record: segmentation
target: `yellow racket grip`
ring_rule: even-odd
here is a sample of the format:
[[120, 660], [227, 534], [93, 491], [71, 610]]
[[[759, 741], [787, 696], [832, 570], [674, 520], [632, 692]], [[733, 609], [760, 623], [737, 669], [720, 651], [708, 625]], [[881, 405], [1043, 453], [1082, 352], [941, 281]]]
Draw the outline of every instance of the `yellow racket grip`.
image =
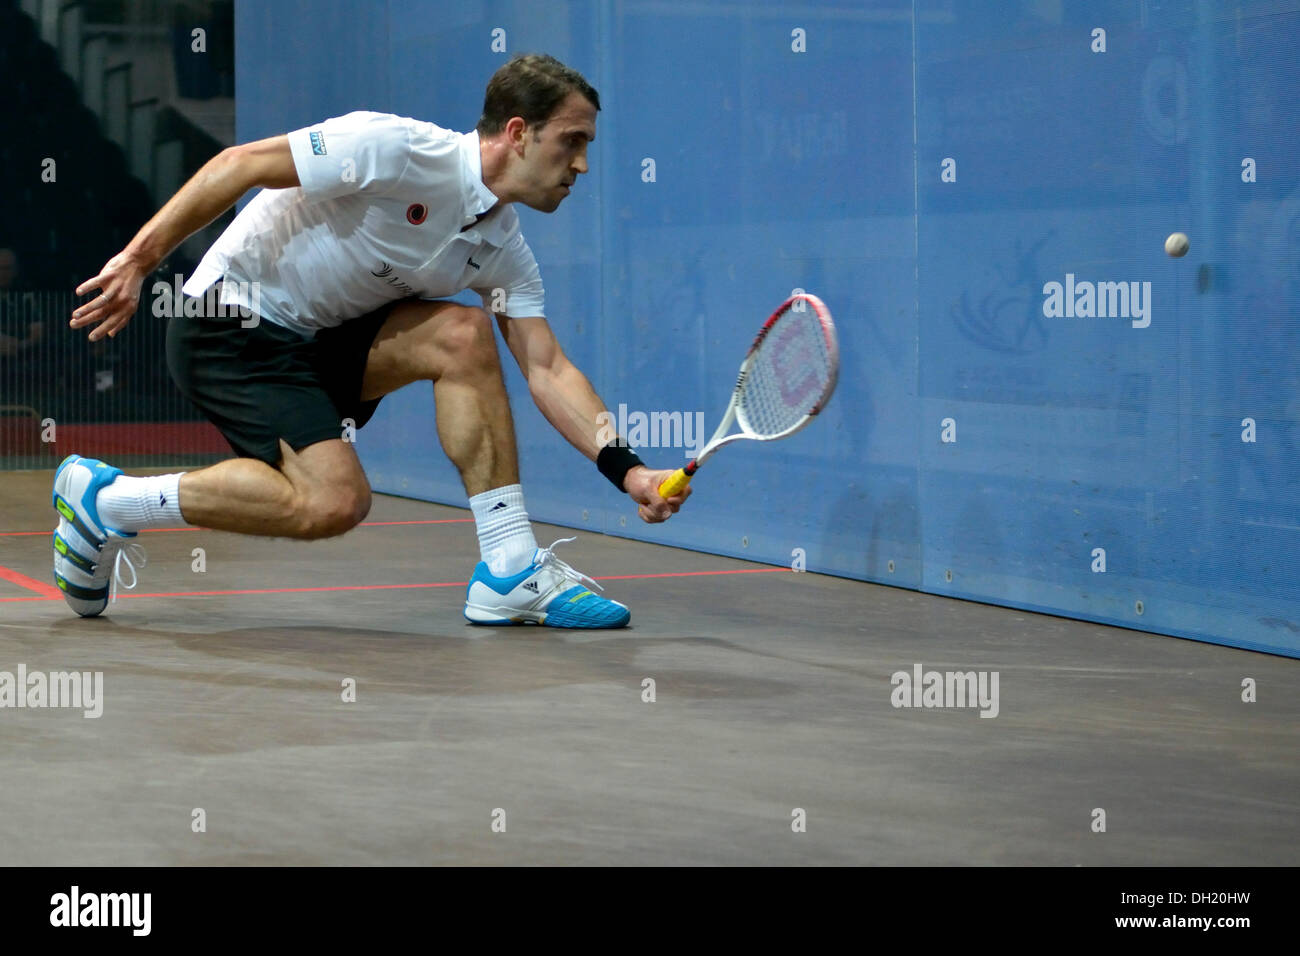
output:
[[658, 491], [662, 498], [668, 498], [679, 494], [687, 488], [698, 466], [696, 462], [692, 461], [686, 466], [677, 470], [659, 486]]

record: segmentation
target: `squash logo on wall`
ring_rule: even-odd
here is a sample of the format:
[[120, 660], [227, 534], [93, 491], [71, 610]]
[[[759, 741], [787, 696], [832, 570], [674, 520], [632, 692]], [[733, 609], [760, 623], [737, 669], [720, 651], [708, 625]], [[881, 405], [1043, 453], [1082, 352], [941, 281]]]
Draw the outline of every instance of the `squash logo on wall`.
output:
[[1051, 229], [1026, 250], [1018, 239], [1014, 246], [1015, 255], [1009, 268], [997, 269], [1004, 284], [977, 297], [968, 288], [962, 291], [959, 301], [951, 308], [951, 315], [960, 333], [974, 343], [992, 351], [1010, 355], [1028, 355], [1044, 349], [1050, 335], [1037, 293], [1042, 285], [1042, 274], [1036, 262], [1039, 251], [1056, 233]]

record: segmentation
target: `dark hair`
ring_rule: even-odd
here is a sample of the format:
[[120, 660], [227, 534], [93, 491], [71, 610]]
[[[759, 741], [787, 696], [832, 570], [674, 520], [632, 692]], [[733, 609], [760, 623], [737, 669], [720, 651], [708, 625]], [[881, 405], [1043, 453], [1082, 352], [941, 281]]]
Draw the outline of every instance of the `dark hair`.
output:
[[547, 54], [521, 54], [514, 57], [496, 71], [487, 85], [482, 116], [477, 125], [479, 135], [493, 135], [500, 132], [511, 117], [520, 116], [531, 128], [540, 129], [563, 100], [573, 91], [581, 93], [596, 109], [600, 109], [599, 95], [580, 73]]

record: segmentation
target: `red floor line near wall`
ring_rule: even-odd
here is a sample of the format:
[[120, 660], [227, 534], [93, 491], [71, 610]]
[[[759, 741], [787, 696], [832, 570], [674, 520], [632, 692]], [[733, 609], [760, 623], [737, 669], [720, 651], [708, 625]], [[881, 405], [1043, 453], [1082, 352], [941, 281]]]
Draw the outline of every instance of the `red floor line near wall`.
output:
[[[222, 590], [135, 594], [119, 591], [118, 598], [125, 599], [212, 596], [228, 596], [394, 589], [420, 589], [450, 587], [467, 587], [468, 581], [453, 582], [328, 586], [289, 588]], [[626, 580], [708, 575], [758, 574], [780, 572], [793, 573], [785, 568], [759, 568], [704, 571], [671, 572], [597, 577], [596, 580]], [[57, 589], [23, 577], [42, 592], [53, 592], [51, 597], [33, 597], [0, 598], [0, 603], [62, 599], [63, 595]], [[4, 577], [4, 569], [0, 567], [0, 577]], [[16, 572], [9, 572], [19, 577]]]
[[763, 567], [765, 568], [727, 569], [700, 571], [669, 572], [611, 576], [598, 576], [594, 579], [600, 581], [609, 580], [627, 580], [706, 575], [710, 576], [723, 575], [791, 572], [791, 569], [783, 567]]
[[33, 591], [42, 596], [41, 598], [34, 598], [0, 599], [1, 600], [31, 600], [35, 599], [48, 600], [60, 599], [63, 595], [61, 591], [53, 586], [29, 577], [0, 565], [0, 579], [8, 581], [20, 587]]

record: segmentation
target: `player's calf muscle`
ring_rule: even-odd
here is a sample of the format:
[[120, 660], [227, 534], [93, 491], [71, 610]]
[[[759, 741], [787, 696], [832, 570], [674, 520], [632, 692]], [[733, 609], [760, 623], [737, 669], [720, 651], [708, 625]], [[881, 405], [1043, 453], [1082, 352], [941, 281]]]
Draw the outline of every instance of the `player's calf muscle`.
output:
[[[307, 463], [291, 453], [279, 470], [255, 459], [236, 458], [184, 475], [180, 483], [181, 510], [186, 520], [196, 525], [234, 532], [305, 539], [315, 539], [340, 535], [360, 523], [368, 514], [371, 504], [371, 491], [363, 476], [344, 466], [330, 467], [327, 454], [313, 453]], [[320, 469], [313, 473], [312, 464]]]

